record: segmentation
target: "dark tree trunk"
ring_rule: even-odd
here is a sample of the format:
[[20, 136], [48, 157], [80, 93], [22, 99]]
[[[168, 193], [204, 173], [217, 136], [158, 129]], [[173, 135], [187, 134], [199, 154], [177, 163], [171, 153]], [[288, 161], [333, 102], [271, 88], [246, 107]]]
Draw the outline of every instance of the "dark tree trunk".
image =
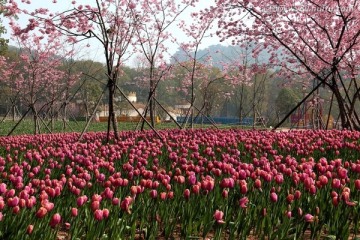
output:
[[109, 109], [108, 124], [107, 135], [107, 139], [108, 143], [110, 139], [110, 134], [111, 128], [111, 126], [114, 132], [115, 139], [119, 139], [118, 131], [114, 105], [115, 87], [116, 87], [115, 83], [113, 79], [110, 79], [108, 84], [109, 98], [108, 104]]

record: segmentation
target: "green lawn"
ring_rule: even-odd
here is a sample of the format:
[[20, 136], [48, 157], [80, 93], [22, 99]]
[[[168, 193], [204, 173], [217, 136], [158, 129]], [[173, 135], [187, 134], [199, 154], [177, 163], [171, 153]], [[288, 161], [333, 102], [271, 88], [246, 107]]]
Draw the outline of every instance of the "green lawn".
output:
[[[75, 132], [82, 132], [86, 125], [86, 121], [68, 121], [64, 130], [63, 121], [54, 121], [53, 127], [49, 121], [44, 121], [40, 127], [40, 133], [44, 133]], [[34, 127], [32, 119], [26, 119], [21, 122], [12, 133], [11, 135], [34, 134]], [[7, 136], [13, 128], [19, 121], [6, 120], [0, 123], [0, 136]], [[107, 131], [107, 122], [91, 122], [88, 128], [87, 127], [87, 132]], [[137, 123], [131, 122], [118, 122], [118, 131], [127, 130], [136, 130]], [[175, 123], [171, 122], [167, 122], [163, 123], [157, 123], [155, 126], [156, 129], [175, 129], [179, 127]], [[216, 126], [220, 129], [227, 128], [252, 128], [251, 126], [229, 125], [221, 125], [221, 124]], [[194, 128], [205, 128], [214, 127], [213, 125], [203, 124], [194, 124]], [[150, 129], [150, 127], [145, 123], [145, 129]], [[188, 123], [187, 128], [191, 127]], [[141, 126], [138, 126], [139, 131]], [[44, 123], [47, 125], [46, 127]]]

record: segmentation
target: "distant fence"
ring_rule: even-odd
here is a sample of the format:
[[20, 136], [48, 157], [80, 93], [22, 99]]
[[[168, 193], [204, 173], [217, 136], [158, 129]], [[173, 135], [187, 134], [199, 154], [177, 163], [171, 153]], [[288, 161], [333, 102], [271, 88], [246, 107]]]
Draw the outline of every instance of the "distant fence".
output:
[[[138, 122], [142, 120], [143, 119], [139, 116], [117, 116], [117, 122]], [[108, 121], [108, 117], [99, 117], [99, 122], [106, 122]], [[156, 123], [160, 123], [161, 122], [159, 117], [157, 115], [154, 120], [155, 120]], [[150, 117], [146, 117], [147, 122], [148, 121], [151, 121]]]
[[[251, 117], [246, 117], [241, 120], [241, 122], [239, 118], [223, 117], [212, 117], [208, 119], [204, 117], [193, 118], [193, 123], [198, 124], [212, 124], [212, 121], [216, 123], [217, 124], [224, 124], [241, 125], [245, 125], [249, 126], [253, 125], [253, 118]], [[177, 122], [182, 123], [186, 121], [186, 119], [186, 117], [178, 117], [176, 118]], [[187, 123], [191, 122], [191, 121], [190, 117], [187, 121], [189, 122]]]

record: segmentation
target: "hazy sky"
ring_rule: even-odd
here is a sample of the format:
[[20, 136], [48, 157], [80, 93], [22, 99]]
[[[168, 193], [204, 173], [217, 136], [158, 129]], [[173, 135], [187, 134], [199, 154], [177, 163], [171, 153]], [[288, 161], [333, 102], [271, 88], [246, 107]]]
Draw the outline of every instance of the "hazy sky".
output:
[[[53, 5], [52, 0], [32, 0], [32, 4], [24, 4], [18, 0], [20, 6], [26, 6], [26, 9], [30, 12], [33, 10], [41, 7], [50, 9], [52, 11], [61, 11], [66, 10], [72, 8], [71, 0], [58, 0], [58, 3], [54, 4]], [[96, 61], [103, 61], [103, 51], [101, 47], [97, 46], [95, 42], [90, 42], [91, 48], [83, 48], [87, 43], [83, 42], [81, 49], [82, 55], [87, 57], [81, 57], [86, 58]], [[190, 19], [189, 14], [194, 11], [197, 11], [204, 8], [208, 7], [214, 3], [214, 0], [201, 0], [199, 4], [196, 8], [189, 8], [186, 12], [181, 19]], [[215, 37], [205, 39], [201, 44], [200, 48], [205, 48], [211, 45], [219, 43], [219, 39], [215, 35]], [[186, 36], [179, 31], [174, 24], [171, 31], [179, 41], [186, 41]], [[169, 47], [170, 54], [175, 53], [178, 48], [177, 44], [173, 44], [168, 41], [167, 43]], [[21, 25], [25, 25], [27, 21], [26, 16], [19, 16], [19, 21]], [[77, 4], [88, 4], [96, 1], [82, 0], [76, 0]], [[136, 60], [130, 59], [127, 65], [133, 65]], [[18, 45], [11, 39], [10, 44], [13, 45]], [[9, 38], [10, 30], [9, 30], [5, 37]], [[9, 23], [5, 20], [3, 22], [5, 26]]]

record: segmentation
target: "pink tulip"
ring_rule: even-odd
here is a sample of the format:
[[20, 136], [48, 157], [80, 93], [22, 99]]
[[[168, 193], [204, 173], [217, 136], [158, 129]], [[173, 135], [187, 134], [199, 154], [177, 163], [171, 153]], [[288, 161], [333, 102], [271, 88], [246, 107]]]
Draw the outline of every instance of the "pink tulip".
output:
[[218, 210], [216, 210], [213, 216], [214, 216], [215, 221], [220, 224], [221, 224], [225, 223], [223, 219], [224, 215], [224, 213], [222, 211]]
[[26, 232], [28, 235], [31, 235], [33, 231], [34, 227], [34, 225], [28, 225]]
[[335, 189], [341, 188], [341, 181], [340, 180], [335, 178], [335, 179], [332, 180], [332, 188], [337, 188]]
[[247, 208], [247, 205], [249, 201], [247, 197], [244, 197], [240, 199], [239, 202], [241, 208]]
[[275, 192], [271, 192], [273, 193], [270, 193], [270, 200], [273, 202], [277, 202], [278, 201], [278, 197], [276, 193]]
[[74, 218], [75, 217], [78, 215], [78, 209], [76, 208], [72, 208], [71, 210], [71, 214]]
[[191, 174], [193, 175], [189, 175], [187, 180], [188, 184], [193, 185], [195, 184], [197, 180], [195, 174]]
[[289, 194], [286, 198], [286, 199], [289, 204], [293, 202], [294, 200], [294, 195], [293, 194]]
[[65, 223], [65, 228], [66, 230], [70, 230], [71, 224], [68, 222]]
[[98, 194], [94, 194], [91, 199], [92, 201], [96, 201], [101, 202], [102, 198], [102, 196]]
[[26, 201], [26, 207], [28, 208], [32, 208], [36, 203], [36, 198], [33, 196], [32, 196], [27, 200]]
[[227, 197], [228, 199], [228, 192], [225, 188], [222, 192], [222, 197], [226, 199]]
[[112, 199], [112, 204], [116, 206], [119, 205], [120, 201], [120, 199], [115, 197], [115, 198]]
[[3, 210], [5, 206], [5, 202], [2, 200], [0, 200], [0, 211], [2, 211]]
[[87, 200], [87, 196], [81, 196], [77, 198], [77, 206], [80, 207], [85, 204]]
[[138, 194], [138, 190], [137, 186], [131, 186], [130, 191], [132, 196], [136, 196]]
[[319, 180], [322, 186], [324, 186], [328, 184], [328, 179], [325, 175], [321, 175], [320, 177], [319, 175]]
[[47, 213], [48, 212], [46, 208], [44, 207], [40, 207], [38, 211], [36, 213], [36, 217], [39, 218], [43, 218]]
[[14, 198], [11, 197], [7, 199], [7, 205], [10, 207], [14, 207], [18, 205], [19, 203], [19, 199], [16, 195]]
[[199, 185], [197, 184], [193, 185], [192, 184], [191, 191], [191, 192], [197, 195], [198, 194], [199, 194], [201, 189]]
[[240, 187], [240, 191], [242, 194], [246, 194], [248, 190], [247, 185], [248, 184], [242, 184]]
[[168, 192], [167, 196], [169, 199], [173, 199], [174, 197], [174, 193], [175, 192], [172, 191]]
[[339, 178], [341, 179], [345, 179], [347, 176], [347, 170], [345, 168], [341, 167], [337, 169], [337, 173]]
[[96, 220], [101, 221], [102, 220], [104, 216], [103, 215], [103, 210], [98, 209], [94, 212], [94, 216]]
[[356, 190], [360, 190], [360, 179], [356, 179], [354, 183], [355, 183], [355, 188]]
[[110, 211], [106, 208], [104, 208], [103, 211], [103, 216], [104, 218], [108, 218], [109, 216]]
[[5, 195], [7, 198], [14, 197], [15, 195], [15, 189], [11, 189], [7, 191]]
[[261, 180], [260, 179], [256, 179], [254, 183], [255, 188], [260, 189], [262, 185]]
[[189, 189], [185, 189], [183, 195], [185, 199], [189, 199], [190, 197], [190, 190]]
[[59, 213], [55, 213], [52, 217], [49, 224], [52, 228], [56, 227], [61, 221], [61, 217]]
[[43, 200], [41, 203], [41, 207], [42, 205], [49, 213], [54, 207], [54, 203], [50, 202], [46, 199], [47, 200]]
[[296, 200], [300, 199], [301, 196], [301, 192], [298, 190], [296, 190], [294, 194], [294, 199]]
[[310, 214], [305, 214], [304, 217], [305, 222], [313, 222], [314, 220], [314, 216]]
[[6, 193], [7, 189], [7, 185], [4, 183], [0, 183], [0, 195], [1, 195], [5, 193]]
[[160, 199], [162, 200], [166, 200], [167, 196], [167, 193], [165, 192], [161, 192], [160, 195]]
[[98, 201], [92, 201], [91, 203], [91, 207], [92, 211], [94, 211], [98, 209], [99, 209], [100, 205], [100, 202]]
[[152, 199], [156, 199], [158, 194], [157, 192], [158, 191], [154, 189], [152, 190], [151, 190], [149, 194]]
[[130, 214], [131, 213], [130, 208], [131, 205], [133, 201], [133, 198], [132, 198], [129, 196], [125, 198], [120, 204], [121, 209], [124, 211], [125, 211]]

